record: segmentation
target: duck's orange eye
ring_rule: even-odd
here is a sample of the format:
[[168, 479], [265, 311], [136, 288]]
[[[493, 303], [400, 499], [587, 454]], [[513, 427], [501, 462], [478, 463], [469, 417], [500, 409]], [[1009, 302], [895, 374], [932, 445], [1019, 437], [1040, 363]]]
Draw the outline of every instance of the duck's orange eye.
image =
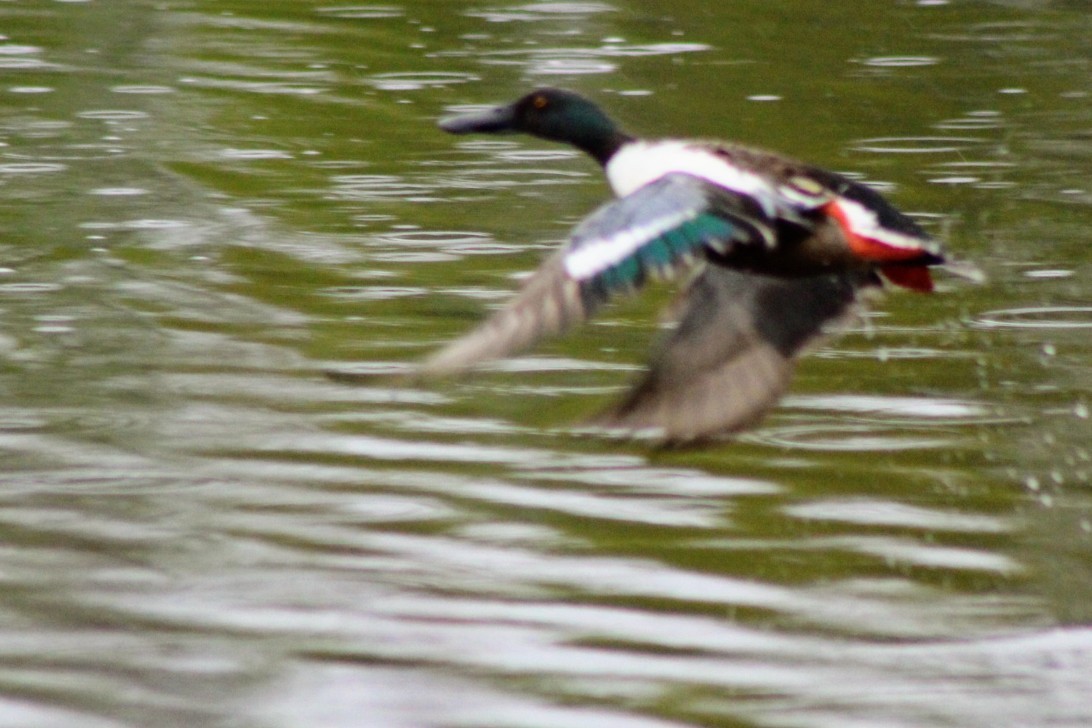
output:
[[541, 110], [547, 107], [549, 103], [548, 99], [543, 96], [536, 96], [532, 102], [533, 107], [537, 110]]

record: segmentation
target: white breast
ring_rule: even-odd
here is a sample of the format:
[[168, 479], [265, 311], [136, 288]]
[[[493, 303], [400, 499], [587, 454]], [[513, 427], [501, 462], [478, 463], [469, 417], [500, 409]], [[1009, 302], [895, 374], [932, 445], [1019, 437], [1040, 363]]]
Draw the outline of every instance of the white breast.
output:
[[607, 162], [605, 173], [616, 196], [622, 197], [667, 174], [678, 172], [704, 178], [715, 184], [751, 197], [761, 204], [769, 215], [775, 213], [777, 193], [771, 182], [762, 176], [734, 166], [691, 143], [677, 140], [652, 141], [637, 141], [625, 145]]

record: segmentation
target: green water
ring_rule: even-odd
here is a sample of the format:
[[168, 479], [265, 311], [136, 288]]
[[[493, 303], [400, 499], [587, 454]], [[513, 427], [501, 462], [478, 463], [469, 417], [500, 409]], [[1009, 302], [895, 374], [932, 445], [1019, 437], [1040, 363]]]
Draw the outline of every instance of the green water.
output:
[[[630, 728], [681, 726], [1085, 726], [1092, 723], [1092, 426], [1092, 265], [1087, 251], [1092, 220], [1092, 17], [1085, 2], [1000, 2], [440, 2], [25, 0], [0, 6], [0, 726], [580, 726]], [[551, 84], [594, 95], [634, 133], [732, 138], [783, 151], [869, 181], [990, 276], [982, 287], [944, 278], [935, 296], [896, 292], [874, 304], [867, 320], [804, 359], [790, 397], [751, 434], [702, 450], [648, 453], [642, 446], [577, 436], [568, 427], [617, 396], [644, 360], [666, 289], [611, 309], [582, 331], [464, 381], [432, 386], [334, 383], [324, 370], [394, 371], [479, 322], [609, 192], [594, 165], [566, 149], [525, 138], [452, 138], [434, 128], [437, 117]]]

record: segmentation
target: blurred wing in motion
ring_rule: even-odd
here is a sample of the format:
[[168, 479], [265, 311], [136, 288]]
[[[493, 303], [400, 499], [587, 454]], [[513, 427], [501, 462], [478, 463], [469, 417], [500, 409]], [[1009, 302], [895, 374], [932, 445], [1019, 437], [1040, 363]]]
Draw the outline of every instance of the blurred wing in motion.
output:
[[672, 444], [737, 431], [755, 422], [777, 402], [791, 381], [796, 359], [808, 343], [820, 335], [829, 325], [850, 314], [860, 288], [879, 284], [873, 273], [847, 272], [795, 279], [777, 278], [744, 273], [709, 265], [684, 292], [678, 325], [668, 334], [649, 370], [621, 402], [594, 420], [592, 425], [634, 433], [645, 433]]
[[712, 253], [722, 255], [739, 246], [772, 247], [776, 238], [773, 224], [759, 204], [745, 195], [730, 193], [701, 179], [680, 172], [664, 176], [626, 196], [603, 205], [575, 229], [569, 244], [534, 273], [513, 300], [479, 327], [423, 362], [422, 374], [456, 374], [485, 361], [524, 351], [542, 338], [560, 333], [591, 317], [600, 306], [619, 293], [633, 291], [644, 285], [650, 277], [667, 277]]

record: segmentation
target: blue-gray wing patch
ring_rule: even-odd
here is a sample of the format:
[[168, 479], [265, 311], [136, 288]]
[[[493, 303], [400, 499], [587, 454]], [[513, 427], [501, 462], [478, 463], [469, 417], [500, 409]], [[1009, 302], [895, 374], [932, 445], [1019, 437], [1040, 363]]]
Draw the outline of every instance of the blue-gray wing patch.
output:
[[698, 177], [682, 173], [674, 173], [663, 177], [622, 198], [604, 205], [577, 227], [563, 256], [564, 270], [591, 299], [604, 300], [616, 292], [640, 287], [649, 275], [667, 276], [710, 251], [721, 255], [738, 245], [772, 246], [775, 238], [773, 224], [757, 202], [744, 195], [729, 192]]

